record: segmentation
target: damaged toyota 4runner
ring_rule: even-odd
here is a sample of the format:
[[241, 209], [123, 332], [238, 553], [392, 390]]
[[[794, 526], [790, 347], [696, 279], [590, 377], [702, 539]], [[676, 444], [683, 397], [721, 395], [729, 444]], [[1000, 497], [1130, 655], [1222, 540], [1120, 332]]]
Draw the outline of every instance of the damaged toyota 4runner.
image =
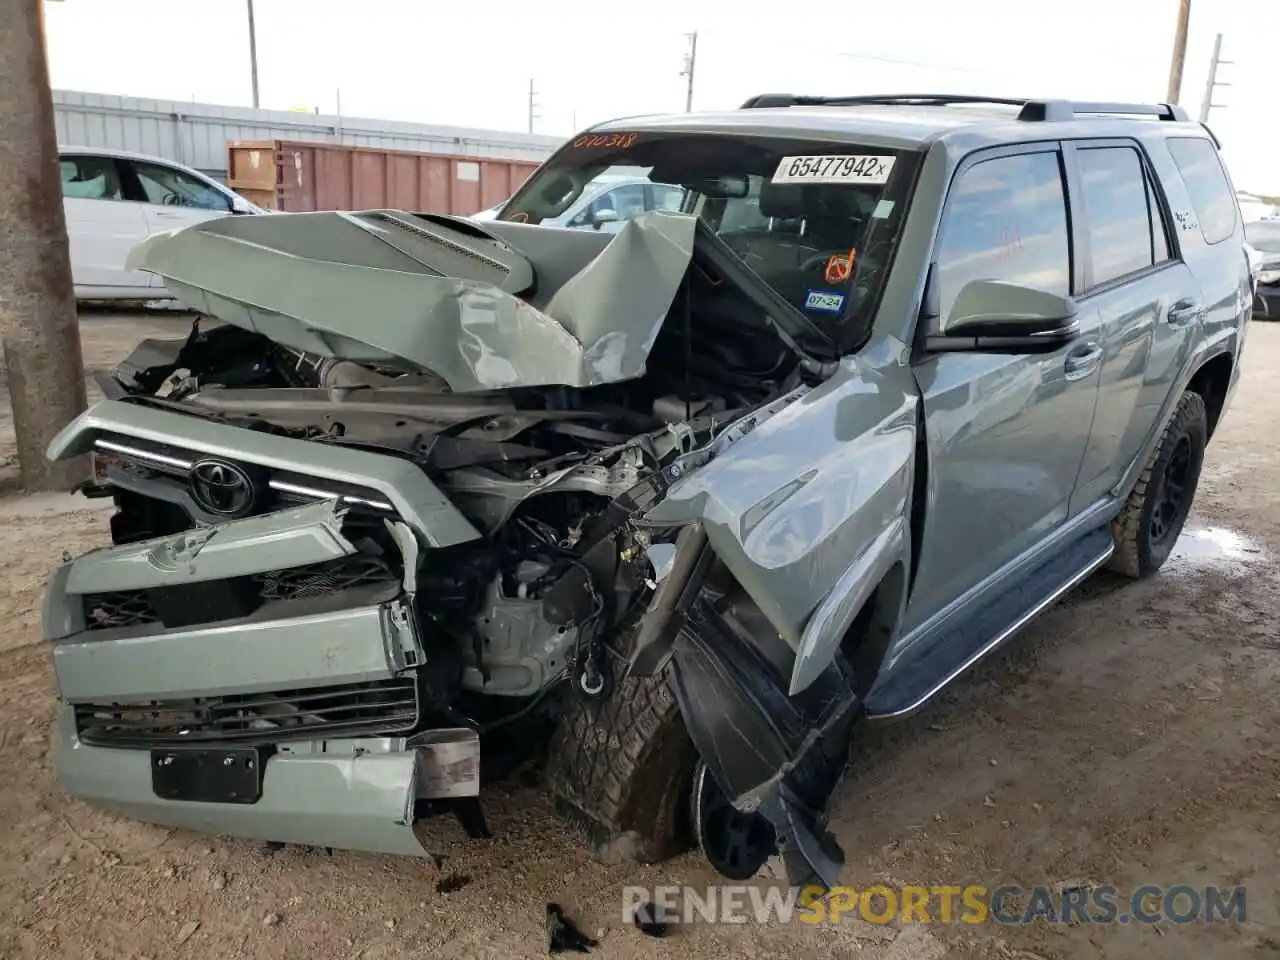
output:
[[[1165, 562], [1190, 508], [1206, 447], [1234, 387], [1252, 298], [1239, 214], [1213, 136], [1176, 107], [929, 96], [814, 98], [766, 95], [735, 111], [607, 123], [567, 143], [486, 223], [388, 210], [220, 219], [148, 239], [132, 257], [206, 320], [175, 342], [146, 341], [100, 385], [107, 397], [62, 430], [48, 452], [56, 460], [91, 455], [83, 494], [114, 499], [110, 545], [64, 564], [49, 582], [43, 623], [58, 679], [57, 771], [68, 793], [143, 821], [279, 842], [422, 855], [415, 823], [449, 809], [483, 834], [481, 786], [542, 755], [556, 804], [599, 853], [655, 861], [696, 843], [725, 876], [746, 877], [777, 852], [793, 885], [835, 883], [844, 856], [827, 827], [827, 810], [860, 723], [906, 716], [1100, 566], [1141, 578]], [[625, 176], [684, 191], [681, 210], [607, 214], [616, 231], [543, 227], [599, 182]]]

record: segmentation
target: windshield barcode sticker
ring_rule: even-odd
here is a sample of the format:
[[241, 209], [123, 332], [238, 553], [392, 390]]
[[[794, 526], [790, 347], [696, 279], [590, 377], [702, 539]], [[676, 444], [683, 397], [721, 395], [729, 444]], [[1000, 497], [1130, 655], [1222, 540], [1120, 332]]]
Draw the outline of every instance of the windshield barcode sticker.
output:
[[882, 185], [887, 182], [896, 158], [889, 156], [847, 155], [843, 156], [805, 156], [783, 157], [772, 178], [773, 183], [863, 184]]

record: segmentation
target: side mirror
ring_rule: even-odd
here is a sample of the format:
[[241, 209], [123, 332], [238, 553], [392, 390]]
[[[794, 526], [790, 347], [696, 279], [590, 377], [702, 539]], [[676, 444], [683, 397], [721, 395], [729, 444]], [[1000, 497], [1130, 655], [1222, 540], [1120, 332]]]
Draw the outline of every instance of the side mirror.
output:
[[231, 213], [247, 215], [254, 214], [258, 211], [247, 201], [243, 197], [235, 196], [231, 202]]
[[975, 280], [965, 285], [954, 302], [943, 332], [925, 337], [925, 349], [934, 352], [1008, 352], [1025, 353], [1050, 352], [1073, 340], [1079, 333], [1078, 308], [1073, 299], [1018, 284], [989, 280]]
[[591, 214], [590, 220], [594, 225], [599, 226], [604, 224], [617, 222], [619, 218], [617, 211], [612, 208], [602, 208], [595, 211]]

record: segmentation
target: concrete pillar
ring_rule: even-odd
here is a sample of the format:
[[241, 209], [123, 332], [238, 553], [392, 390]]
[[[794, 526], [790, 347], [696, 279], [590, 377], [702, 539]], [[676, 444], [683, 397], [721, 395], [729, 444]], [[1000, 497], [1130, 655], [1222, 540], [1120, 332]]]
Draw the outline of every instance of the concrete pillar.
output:
[[0, 326], [23, 486], [30, 490], [67, 490], [79, 465], [52, 464], [45, 458], [46, 445], [58, 430], [86, 407], [86, 391], [60, 183], [54, 117], [43, 33], [43, 0], [0, 0]]

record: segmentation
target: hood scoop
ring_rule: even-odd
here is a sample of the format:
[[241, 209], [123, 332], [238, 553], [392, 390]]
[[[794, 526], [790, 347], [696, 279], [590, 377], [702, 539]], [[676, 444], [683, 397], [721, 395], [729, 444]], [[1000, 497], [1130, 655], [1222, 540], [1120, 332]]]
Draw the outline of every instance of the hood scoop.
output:
[[529, 261], [506, 244], [495, 238], [473, 235], [432, 220], [396, 211], [375, 211], [351, 216], [351, 222], [436, 274], [487, 283], [513, 295], [528, 294], [534, 287], [534, 271]]

